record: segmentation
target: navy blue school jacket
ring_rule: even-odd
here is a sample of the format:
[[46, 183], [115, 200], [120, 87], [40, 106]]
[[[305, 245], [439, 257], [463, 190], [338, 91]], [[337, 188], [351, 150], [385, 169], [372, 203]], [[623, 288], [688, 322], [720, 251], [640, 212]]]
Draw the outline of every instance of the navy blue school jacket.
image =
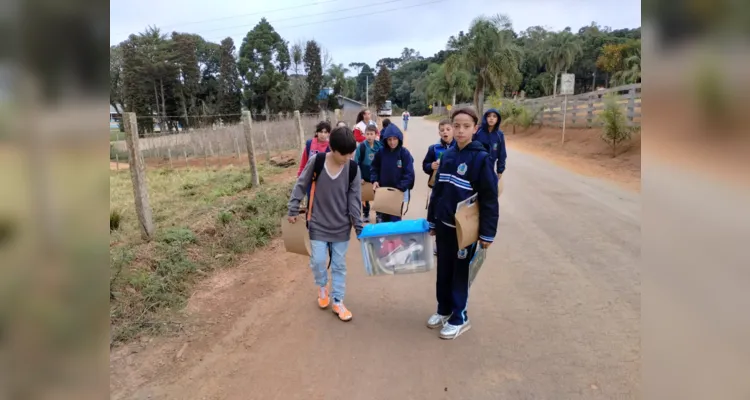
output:
[[455, 145], [455, 139], [450, 143], [445, 143], [441, 137], [439, 143], [434, 144], [429, 147], [422, 164], [424, 172], [429, 175], [432, 175], [433, 171], [431, 165], [431, 164], [439, 159], [444, 151], [451, 147]]
[[[377, 182], [382, 187], [392, 187], [404, 192], [414, 186], [415, 175], [413, 165], [414, 160], [409, 151], [403, 147], [403, 135], [398, 127], [394, 124], [391, 124], [381, 132], [381, 141], [383, 146], [376, 154], [371, 166], [371, 182]], [[389, 137], [397, 137], [399, 143], [396, 149], [391, 149], [386, 142]]]
[[[496, 163], [496, 172], [501, 173], [505, 172], [507, 154], [506, 149], [504, 134], [499, 128], [501, 120], [500, 114], [498, 110], [493, 108], [484, 113], [480, 128], [473, 136], [472, 141], [477, 141], [481, 143], [489, 154], [491, 158], [491, 163], [494, 167]], [[498, 116], [498, 121], [495, 127], [490, 132], [487, 117], [490, 113], [494, 113]]]
[[493, 242], [496, 234], [499, 213], [498, 198], [498, 177], [492, 169], [491, 159], [481, 142], [470, 142], [464, 149], [460, 149], [456, 146], [449, 149], [443, 153], [438, 171], [438, 178], [432, 191], [428, 209], [427, 219], [432, 229], [438, 223], [445, 223], [451, 226], [455, 226], [455, 216], [457, 204], [478, 192], [479, 210], [479, 239], [488, 242]]

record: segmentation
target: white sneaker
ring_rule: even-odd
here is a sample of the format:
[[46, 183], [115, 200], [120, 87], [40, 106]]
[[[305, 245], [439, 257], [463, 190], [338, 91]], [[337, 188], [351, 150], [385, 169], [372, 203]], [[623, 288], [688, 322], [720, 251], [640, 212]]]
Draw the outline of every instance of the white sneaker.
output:
[[444, 316], [437, 313], [435, 313], [428, 319], [427, 323], [427, 327], [431, 329], [434, 329], [439, 327], [443, 327], [450, 317], [451, 316]]
[[451, 340], [456, 338], [471, 328], [471, 323], [467, 320], [464, 324], [460, 325], [452, 325], [446, 322], [440, 332], [440, 339], [447, 339]]

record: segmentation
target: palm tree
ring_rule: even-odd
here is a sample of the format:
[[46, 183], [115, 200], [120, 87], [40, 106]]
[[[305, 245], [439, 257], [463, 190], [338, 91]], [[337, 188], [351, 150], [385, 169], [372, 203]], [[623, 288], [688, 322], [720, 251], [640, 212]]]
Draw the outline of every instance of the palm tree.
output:
[[480, 113], [483, 112], [485, 92], [502, 89], [506, 84], [520, 83], [521, 75], [519, 68], [522, 62], [523, 54], [522, 49], [513, 42], [512, 30], [509, 18], [501, 14], [490, 18], [484, 17], [479, 17], [472, 22], [468, 35], [460, 40], [453, 40], [458, 46], [457, 53], [449, 57], [446, 62], [446, 72], [449, 77], [463, 69], [475, 75], [477, 80], [474, 91], [474, 103]]
[[582, 54], [582, 47], [578, 38], [569, 31], [562, 31], [552, 37], [548, 42], [545, 53], [546, 69], [554, 75], [553, 97], [557, 95], [557, 87], [558, 77], [561, 73], [565, 72], [571, 67], [578, 56]]
[[445, 65], [442, 65], [430, 75], [430, 82], [427, 88], [427, 93], [430, 100], [440, 101], [446, 104], [450, 104], [455, 106], [457, 94], [464, 97], [471, 96], [470, 78], [469, 74], [464, 70], [459, 70], [448, 73]]
[[346, 86], [346, 79], [345, 74], [351, 71], [342, 64], [332, 64], [329, 68], [327, 72], [328, 78], [333, 84], [333, 89], [335, 94], [341, 94], [344, 90]]
[[641, 80], [641, 49], [639, 47], [634, 50], [634, 54], [625, 59], [625, 63], [626, 69], [613, 74], [612, 79], [616, 85], [622, 85], [636, 83]]

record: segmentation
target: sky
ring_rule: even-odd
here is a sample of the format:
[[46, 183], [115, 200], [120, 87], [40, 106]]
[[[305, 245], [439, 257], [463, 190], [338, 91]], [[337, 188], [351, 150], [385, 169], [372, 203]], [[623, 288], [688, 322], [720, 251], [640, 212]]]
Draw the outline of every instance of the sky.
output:
[[206, 40], [218, 42], [230, 35], [239, 49], [245, 35], [265, 16], [280, 35], [289, 43], [314, 39], [332, 56], [334, 63], [365, 62], [374, 67], [377, 60], [386, 57], [398, 57], [404, 47], [414, 48], [423, 56], [428, 57], [445, 48], [448, 38], [462, 30], [467, 31], [473, 19], [481, 15], [505, 14], [510, 17], [516, 32], [538, 25], [558, 31], [570, 26], [574, 31], [595, 21], [602, 26], [609, 26], [615, 29], [641, 27], [641, 0], [370, 0], [278, 0], [271, 2], [256, 0], [110, 0], [110, 44], [114, 45], [126, 39], [129, 34], [143, 32], [147, 26], [157, 26], [167, 33], [174, 31], [200, 34]]

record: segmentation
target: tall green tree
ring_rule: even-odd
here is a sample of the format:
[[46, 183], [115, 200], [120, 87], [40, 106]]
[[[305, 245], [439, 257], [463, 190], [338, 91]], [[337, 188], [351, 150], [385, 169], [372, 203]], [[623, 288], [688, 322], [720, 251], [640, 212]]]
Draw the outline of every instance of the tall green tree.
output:
[[121, 45], [110, 46], [110, 105], [120, 114], [124, 112], [122, 108], [124, 101], [123, 74], [123, 50]]
[[440, 101], [446, 104], [450, 104], [455, 105], [457, 96], [466, 97], [471, 96], [472, 92], [470, 85], [470, 78], [468, 72], [461, 69], [448, 73], [445, 65], [440, 65], [434, 72], [430, 74], [429, 83], [427, 89], [428, 98], [432, 101]]
[[239, 71], [244, 83], [244, 97], [248, 107], [257, 111], [264, 110], [268, 116], [271, 111], [280, 108], [279, 100], [282, 93], [288, 90], [287, 71], [291, 63], [289, 52], [287, 44], [266, 19], [262, 18], [260, 22], [246, 35], [240, 48], [238, 65]]
[[617, 85], [623, 85], [641, 82], [641, 54], [640, 41], [636, 41], [637, 44], [631, 44], [632, 47], [628, 50], [629, 55], [624, 59], [623, 66], [624, 68], [616, 72], [612, 76], [612, 81]]
[[201, 39], [195, 35], [172, 32], [173, 56], [173, 60], [178, 73], [179, 84], [178, 87], [183, 118], [189, 128], [196, 121], [190, 121], [188, 115], [197, 115], [197, 97], [200, 89], [201, 75], [198, 58], [198, 44]]
[[305, 98], [303, 108], [309, 112], [317, 112], [319, 109], [319, 102], [318, 97], [323, 85], [323, 72], [321, 56], [321, 47], [313, 40], [307, 41], [304, 57], [304, 65], [307, 76], [306, 80], [307, 84], [307, 95]]
[[343, 93], [345, 89], [346, 85], [346, 74], [350, 71], [342, 64], [334, 64], [328, 69], [327, 73], [329, 80], [332, 82], [334, 94], [338, 95]]
[[577, 57], [581, 56], [582, 50], [581, 43], [579, 39], [569, 31], [565, 30], [553, 36], [547, 43], [545, 55], [547, 71], [551, 72], [554, 76], [553, 96], [557, 95], [557, 86], [558, 78], [560, 74], [567, 71], [573, 64]]
[[480, 17], [474, 20], [466, 38], [456, 42], [460, 47], [456, 49], [456, 53], [448, 58], [446, 65], [450, 74], [463, 69], [475, 75], [477, 79], [474, 92], [474, 103], [479, 111], [484, 109], [485, 92], [502, 90], [506, 85], [519, 85], [522, 77], [519, 68], [523, 60], [523, 53], [521, 48], [513, 42], [514, 37], [509, 18], [501, 14], [490, 18]]
[[301, 72], [301, 68], [303, 64], [303, 54], [304, 56], [303, 48], [301, 42], [297, 42], [292, 46], [290, 50], [292, 66], [293, 75], [298, 76]]
[[375, 104], [378, 109], [382, 108], [388, 98], [391, 91], [392, 82], [389, 70], [384, 66], [386, 65], [381, 65], [375, 80], [374, 96], [374, 100]]
[[227, 122], [239, 122], [240, 118], [242, 101], [242, 83], [239, 74], [235, 57], [235, 47], [232, 38], [228, 37], [221, 41], [220, 50], [220, 61], [218, 83], [219, 81], [218, 104], [218, 108], [223, 120]]

